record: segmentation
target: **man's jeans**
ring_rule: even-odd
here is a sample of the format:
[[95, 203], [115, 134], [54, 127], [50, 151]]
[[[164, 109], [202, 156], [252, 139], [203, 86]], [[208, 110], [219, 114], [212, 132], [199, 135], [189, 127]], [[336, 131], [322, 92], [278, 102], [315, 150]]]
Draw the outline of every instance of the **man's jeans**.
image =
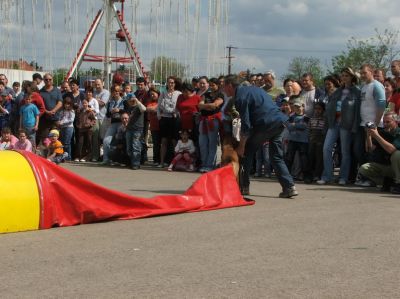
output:
[[143, 131], [144, 130], [140, 129], [138, 130], [132, 130], [134, 131], [128, 130], [126, 132], [126, 139], [127, 153], [130, 158], [131, 162], [131, 166], [140, 166], [142, 145], [141, 139]]
[[103, 140], [103, 151], [104, 149], [103, 156], [103, 160], [104, 162], [108, 162], [109, 160], [109, 155], [111, 143], [112, 140], [114, 135], [117, 133], [118, 129], [121, 124], [121, 122], [115, 122], [110, 125], [107, 130]]
[[269, 150], [270, 160], [279, 182], [284, 190], [294, 186], [293, 180], [283, 159], [282, 142], [282, 135], [284, 128], [283, 126], [278, 128], [272, 129], [265, 127], [259, 127], [252, 131], [247, 139], [244, 156], [244, 170], [242, 183], [242, 187], [247, 187], [250, 185], [249, 174], [252, 164], [254, 156], [258, 149], [267, 141], [269, 141]]
[[377, 185], [381, 185], [383, 183], [384, 177], [393, 178], [395, 183], [400, 185], [400, 151], [397, 150], [392, 154], [390, 159], [391, 163], [387, 165], [373, 162], [363, 164], [359, 169], [359, 173], [364, 176], [375, 182]]

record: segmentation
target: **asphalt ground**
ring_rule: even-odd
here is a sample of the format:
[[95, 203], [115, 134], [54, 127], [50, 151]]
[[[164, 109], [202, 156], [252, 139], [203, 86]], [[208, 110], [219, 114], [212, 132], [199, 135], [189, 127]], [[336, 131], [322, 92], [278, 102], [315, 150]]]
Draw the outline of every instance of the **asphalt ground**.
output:
[[[378, 192], [375, 188], [344, 187], [336, 185], [323, 186], [298, 184], [299, 196], [292, 199], [277, 198], [281, 186], [273, 179], [252, 180], [250, 198], [256, 200], [256, 205], [197, 213], [189, 213], [142, 219], [99, 223], [63, 228], [0, 235], [0, 298], [400, 298], [400, 197]], [[179, 194], [186, 190], [200, 174], [172, 172], [146, 167], [137, 171], [121, 168], [102, 167], [88, 164], [63, 164], [65, 168], [106, 187], [134, 195], [149, 197], [161, 194]]]

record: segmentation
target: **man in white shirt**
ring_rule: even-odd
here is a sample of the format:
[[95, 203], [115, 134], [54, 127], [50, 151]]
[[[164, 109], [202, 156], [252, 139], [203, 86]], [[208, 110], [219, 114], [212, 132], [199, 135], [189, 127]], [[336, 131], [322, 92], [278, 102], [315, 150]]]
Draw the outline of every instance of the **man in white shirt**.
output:
[[383, 86], [381, 83], [374, 79], [374, 68], [368, 64], [363, 64], [360, 69], [360, 76], [364, 84], [361, 89], [361, 96], [360, 111], [359, 115], [360, 119], [359, 125], [360, 127], [355, 137], [354, 144], [354, 150], [358, 164], [361, 165], [367, 162], [366, 152], [368, 151], [367, 144], [367, 140], [368, 136], [366, 127], [383, 127], [382, 122], [382, 118], [386, 105], [385, 91]]

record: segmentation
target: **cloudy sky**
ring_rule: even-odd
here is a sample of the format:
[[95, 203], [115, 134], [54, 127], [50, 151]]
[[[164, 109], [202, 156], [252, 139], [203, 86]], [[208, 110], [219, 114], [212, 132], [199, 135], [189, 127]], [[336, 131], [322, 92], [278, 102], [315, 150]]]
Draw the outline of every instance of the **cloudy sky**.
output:
[[[324, 65], [329, 68], [332, 56], [339, 54], [346, 49], [346, 41], [353, 36], [360, 39], [375, 36], [375, 27], [379, 30], [400, 28], [400, 5], [399, 1], [377, 0], [341, 0], [335, 1], [313, 0], [306, 1], [238, 0], [199, 0], [197, 7], [195, 0], [126, 0], [125, 18], [133, 35], [144, 64], [148, 67], [154, 56], [164, 54], [190, 66], [192, 74], [216, 73], [226, 70], [226, 46], [231, 45], [238, 48], [233, 50], [233, 72], [249, 69], [255, 73], [273, 69], [279, 77], [287, 71], [288, 64], [294, 56], [318, 57]], [[38, 0], [35, 9], [31, 7], [31, 1], [0, 0], [0, 16], [3, 21], [0, 27], [0, 59], [21, 57], [29, 61], [36, 60], [46, 68], [68, 67], [86, 32], [91, 19], [104, 2], [100, 0]], [[102, 23], [88, 53], [101, 55], [104, 51], [103, 41], [104, 35], [104, 27]], [[126, 51], [124, 45], [113, 41], [113, 49], [120, 55], [125, 55]], [[228, 26], [226, 27], [226, 8], [229, 12]], [[200, 18], [197, 28], [196, 12], [198, 9]], [[209, 10], [212, 14], [211, 21], [213, 26], [209, 27]], [[186, 12], [184, 3], [189, 3]], [[82, 67], [91, 66], [85, 62]], [[7, 3], [15, 3], [8, 8]], [[102, 68], [101, 63], [94, 67]], [[212, 4], [211, 11], [207, 5]]]

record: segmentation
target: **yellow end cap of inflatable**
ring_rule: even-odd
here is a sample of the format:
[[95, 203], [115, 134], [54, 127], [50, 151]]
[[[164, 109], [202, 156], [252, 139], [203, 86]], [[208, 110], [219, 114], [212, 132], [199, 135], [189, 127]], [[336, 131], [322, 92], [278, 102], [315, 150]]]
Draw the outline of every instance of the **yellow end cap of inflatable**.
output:
[[38, 186], [32, 169], [28, 161], [20, 153], [13, 151], [0, 151], [0, 233], [4, 233], [22, 231], [35, 230], [39, 229], [40, 213], [40, 204]]

